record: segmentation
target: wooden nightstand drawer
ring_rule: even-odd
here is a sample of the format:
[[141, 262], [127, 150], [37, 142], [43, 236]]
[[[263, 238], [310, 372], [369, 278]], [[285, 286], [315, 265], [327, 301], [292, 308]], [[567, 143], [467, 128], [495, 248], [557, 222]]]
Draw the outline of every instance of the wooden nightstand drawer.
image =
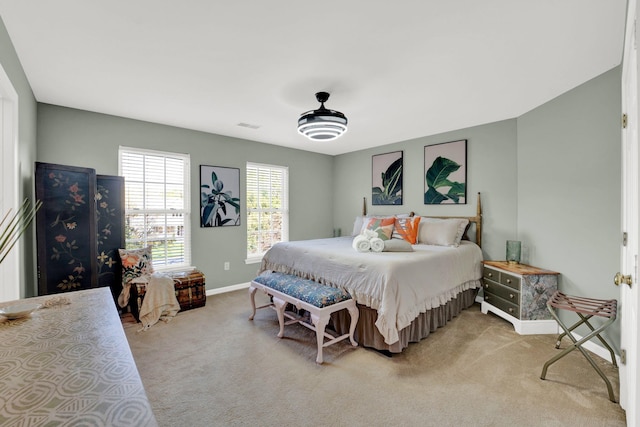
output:
[[499, 278], [500, 274], [497, 270], [491, 269], [492, 268], [483, 267], [483, 278], [485, 279], [492, 280], [496, 282], [499, 282]]
[[514, 289], [518, 291], [520, 290], [520, 278], [517, 276], [502, 272], [500, 272], [500, 278], [499, 282]]
[[508, 301], [503, 299], [496, 295], [485, 291], [484, 301], [507, 313], [516, 318], [520, 319], [520, 311], [519, 306], [512, 303]]
[[495, 283], [491, 281], [485, 280], [483, 286], [485, 293], [493, 294], [502, 298], [506, 300], [519, 307], [520, 303], [520, 293], [511, 288]]

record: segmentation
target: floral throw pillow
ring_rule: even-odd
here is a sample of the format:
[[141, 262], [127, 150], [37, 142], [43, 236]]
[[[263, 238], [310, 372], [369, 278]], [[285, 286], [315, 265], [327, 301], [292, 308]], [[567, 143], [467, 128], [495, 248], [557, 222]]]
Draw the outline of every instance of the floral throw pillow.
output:
[[383, 240], [387, 240], [391, 238], [395, 221], [395, 218], [392, 217], [388, 218], [371, 218], [367, 224], [366, 229], [371, 230], [377, 233], [378, 237]]
[[122, 282], [123, 286], [133, 279], [145, 275], [149, 275], [153, 273], [151, 246], [145, 248], [132, 250], [118, 249], [122, 264]]

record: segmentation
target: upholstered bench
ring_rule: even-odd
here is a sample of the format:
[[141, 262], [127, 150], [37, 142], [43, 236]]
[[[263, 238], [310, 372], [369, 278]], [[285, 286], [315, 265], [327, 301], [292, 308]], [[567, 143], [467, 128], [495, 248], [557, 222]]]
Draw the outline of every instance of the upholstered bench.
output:
[[[253, 320], [258, 308], [273, 307], [277, 312], [280, 328], [278, 337], [282, 338], [284, 334], [284, 326], [298, 323], [316, 332], [318, 351], [316, 361], [319, 364], [323, 363], [323, 348], [348, 338], [353, 346], [357, 346], [354, 334], [359, 315], [355, 302], [348, 293], [336, 288], [322, 285], [310, 280], [282, 273], [267, 271], [261, 274], [252, 281], [249, 290], [253, 312], [248, 320]], [[326, 332], [325, 329], [332, 313], [346, 308], [350, 314], [351, 320], [349, 333], [336, 337]], [[256, 308], [255, 299], [255, 293], [259, 288], [272, 298], [272, 303]], [[306, 310], [310, 315], [313, 325], [307, 322], [301, 317], [285, 310], [288, 303], [293, 305], [299, 310]], [[284, 317], [291, 319], [285, 323]], [[330, 339], [325, 344], [325, 338]]]

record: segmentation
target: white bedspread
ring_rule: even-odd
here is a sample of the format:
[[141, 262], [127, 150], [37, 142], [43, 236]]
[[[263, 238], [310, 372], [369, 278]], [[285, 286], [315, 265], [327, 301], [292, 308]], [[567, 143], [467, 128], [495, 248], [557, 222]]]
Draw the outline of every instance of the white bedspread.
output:
[[277, 243], [264, 256], [260, 271], [271, 270], [296, 275], [347, 290], [357, 302], [377, 310], [378, 314], [376, 325], [388, 345], [399, 340], [399, 331], [409, 325], [420, 313], [444, 304], [464, 290], [480, 287], [482, 252], [475, 243], [464, 241], [458, 248], [426, 245], [413, 245], [414, 252], [358, 252], [352, 248], [352, 237], [333, 238]]

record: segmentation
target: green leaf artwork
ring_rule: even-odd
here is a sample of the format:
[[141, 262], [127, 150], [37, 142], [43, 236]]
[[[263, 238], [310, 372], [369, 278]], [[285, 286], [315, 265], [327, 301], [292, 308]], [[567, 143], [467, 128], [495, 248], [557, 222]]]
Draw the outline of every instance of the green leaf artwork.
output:
[[382, 183], [382, 187], [372, 187], [372, 203], [375, 205], [402, 205], [402, 179], [403, 159], [401, 157], [390, 164], [386, 171], [381, 173]]
[[[427, 171], [426, 176], [426, 183], [428, 188], [424, 195], [424, 204], [440, 204], [446, 201], [451, 201], [454, 203], [459, 203], [461, 197], [465, 197], [467, 184], [449, 180], [449, 175], [457, 170], [462, 166], [454, 161], [444, 157], [439, 156], [434, 161]], [[445, 191], [437, 191], [442, 188]]]
[[[240, 217], [240, 198], [234, 197], [231, 190], [226, 191], [222, 180], [218, 178], [216, 173], [213, 169], [211, 172], [211, 181], [212, 185], [205, 184], [201, 184], [201, 227], [215, 227], [229, 225], [239, 225]], [[235, 211], [235, 215], [231, 214]]]

